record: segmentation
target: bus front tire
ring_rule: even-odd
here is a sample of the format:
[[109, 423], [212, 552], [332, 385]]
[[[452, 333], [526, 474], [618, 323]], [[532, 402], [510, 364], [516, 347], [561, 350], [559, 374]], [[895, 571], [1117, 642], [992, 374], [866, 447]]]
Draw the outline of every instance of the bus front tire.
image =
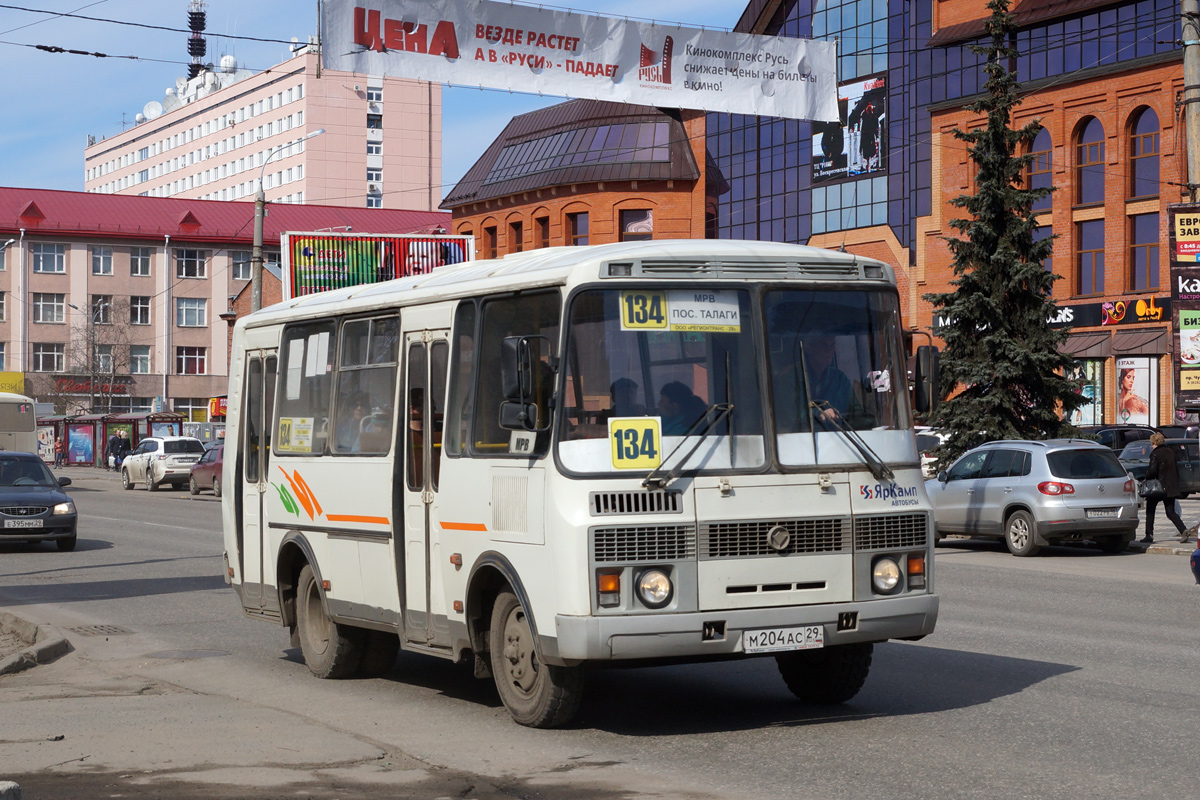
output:
[[363, 643], [362, 630], [334, 622], [327, 614], [313, 570], [310, 565], [305, 565], [299, 574], [297, 600], [297, 628], [304, 660], [310, 671], [316, 677], [333, 679], [347, 677], [356, 672], [361, 662]]
[[872, 660], [873, 645], [869, 643], [855, 643], [810, 650], [789, 651], [775, 656], [779, 671], [790, 691], [802, 702], [817, 705], [829, 705], [842, 703], [851, 699], [860, 691], [866, 680]]
[[501, 700], [516, 723], [537, 728], [552, 728], [564, 725], [574, 716], [582, 699], [583, 677], [580, 667], [562, 667], [540, 663], [526, 611], [514, 594], [505, 590], [495, 599], [490, 622], [490, 660], [493, 675]]

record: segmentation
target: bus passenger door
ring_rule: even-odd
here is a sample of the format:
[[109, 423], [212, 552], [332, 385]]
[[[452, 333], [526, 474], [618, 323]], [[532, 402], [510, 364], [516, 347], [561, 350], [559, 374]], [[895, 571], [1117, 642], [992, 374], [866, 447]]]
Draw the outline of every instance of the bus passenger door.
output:
[[404, 632], [410, 642], [429, 645], [449, 645], [450, 640], [441, 582], [441, 562], [438, 530], [433, 513], [437, 495], [449, 352], [449, 330], [424, 330], [405, 333], [405, 378], [400, 417], [404, 443], [398, 454], [404, 461], [403, 503], [404, 511]]
[[268, 571], [264, 562], [268, 554], [264, 553], [265, 536], [264, 493], [268, 487], [268, 470], [277, 360], [275, 351], [253, 351], [247, 353], [245, 372], [243, 410], [240, 449], [240, 484], [236, 489], [241, 495], [243, 605], [248, 610], [260, 610], [278, 607], [277, 599], [266, 587], [268, 575], [273, 581], [273, 570]]

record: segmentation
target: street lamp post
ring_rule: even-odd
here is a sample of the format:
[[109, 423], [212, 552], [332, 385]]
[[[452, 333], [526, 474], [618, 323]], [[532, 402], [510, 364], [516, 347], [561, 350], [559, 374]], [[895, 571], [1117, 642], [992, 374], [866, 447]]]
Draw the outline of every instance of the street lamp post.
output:
[[[95, 391], [96, 369], [96, 342], [95, 327], [97, 323], [97, 319], [111, 304], [101, 302], [91, 314], [88, 337], [89, 341], [89, 390], [90, 394], [89, 403], [89, 413], [95, 413]], [[74, 304], [68, 304], [69, 307], [82, 313], [84, 311]]]
[[[251, 312], [259, 311], [262, 305], [263, 233], [266, 201], [263, 186], [263, 178], [266, 166], [274, 156], [292, 144], [284, 144], [271, 149], [264, 160], [258, 177], [254, 216], [254, 234], [252, 255]], [[303, 141], [325, 133], [325, 129], [316, 129], [298, 140]]]

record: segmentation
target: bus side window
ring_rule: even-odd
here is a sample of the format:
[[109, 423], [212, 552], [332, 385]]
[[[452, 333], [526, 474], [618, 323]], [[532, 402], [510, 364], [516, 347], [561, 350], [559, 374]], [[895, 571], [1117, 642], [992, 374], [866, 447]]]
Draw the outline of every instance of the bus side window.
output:
[[281, 355], [280, 395], [274, 398], [277, 408], [274, 424], [274, 451], [277, 455], [306, 454], [323, 454], [329, 432], [329, 412], [333, 382], [334, 358], [336, 351], [336, 324], [332, 321], [323, 321], [290, 327], [285, 330]]
[[334, 453], [386, 454], [390, 448], [394, 411], [393, 407], [399, 345], [399, 318], [394, 316], [351, 320], [344, 324], [341, 337], [342, 349], [339, 365], [335, 411], [337, 422], [330, 448]]
[[[561, 297], [557, 291], [547, 291], [490, 300], [484, 303], [480, 352], [486, 354], [500, 354], [502, 340], [509, 337], [527, 335], [547, 337], [551, 348], [556, 348], [559, 340]], [[473, 424], [473, 447], [477, 456], [507, 456], [511, 433], [499, 426], [499, 410], [504, 398], [500, 372], [494, 362], [480, 372]], [[541, 371], [548, 383], [534, 387], [534, 399], [538, 406], [539, 419], [546, 420], [550, 414], [553, 385], [549, 382], [555, 375], [548, 368]], [[544, 456], [549, 440], [549, 435], [538, 435], [533, 456]]]
[[461, 302], [457, 310], [451, 342], [453, 350], [453, 361], [450, 396], [447, 412], [445, 447], [446, 454], [452, 457], [462, 455], [471, 422], [471, 404], [475, 372], [476, 306], [473, 300]]
[[448, 366], [448, 345], [443, 341], [436, 341], [430, 347], [431, 382], [429, 402], [430, 414], [429, 424], [431, 428], [431, 477], [433, 488], [437, 490], [439, 481], [445, 410], [446, 383]]

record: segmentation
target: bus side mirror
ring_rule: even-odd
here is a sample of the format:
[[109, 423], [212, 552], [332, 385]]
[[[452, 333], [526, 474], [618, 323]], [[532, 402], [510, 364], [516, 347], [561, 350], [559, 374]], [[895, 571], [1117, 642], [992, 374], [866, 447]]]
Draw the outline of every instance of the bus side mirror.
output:
[[927, 413], [935, 411], [940, 401], [940, 376], [939, 353], [938, 348], [927, 345], [917, 347], [916, 366], [914, 378], [915, 388], [915, 403], [916, 411], [920, 413]]
[[550, 422], [548, 413], [545, 420], [541, 418], [540, 408], [550, 409], [552, 405], [550, 395], [553, 390], [553, 370], [549, 363], [553, 361], [549, 356], [549, 341], [544, 335], [506, 337], [501, 342], [501, 385], [505, 401], [500, 404], [500, 424], [502, 428], [510, 430], [544, 431], [549, 429]]
[[518, 402], [507, 401], [501, 402], [499, 424], [502, 429], [511, 430], [542, 431], [549, 426], [539, 427], [539, 419], [538, 406], [534, 404], [523, 404]]
[[530, 362], [528, 337], [505, 337], [501, 342], [501, 379], [503, 395], [509, 401], [521, 401], [532, 394], [532, 366]]

